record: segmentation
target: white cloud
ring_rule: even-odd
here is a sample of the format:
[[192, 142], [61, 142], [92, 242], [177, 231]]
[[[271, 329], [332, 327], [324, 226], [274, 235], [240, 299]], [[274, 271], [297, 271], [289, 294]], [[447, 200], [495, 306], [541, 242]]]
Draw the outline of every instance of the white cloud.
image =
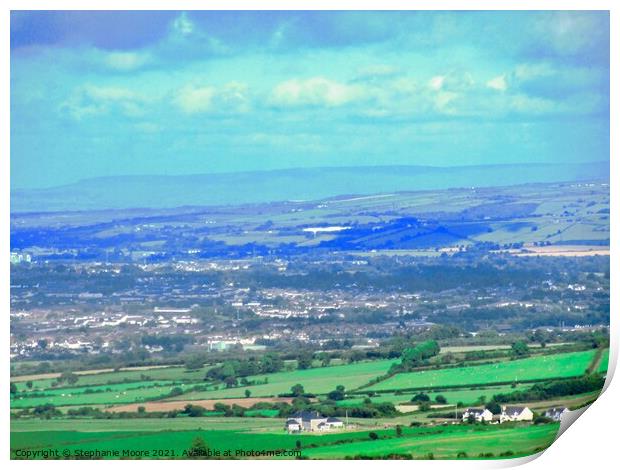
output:
[[186, 36], [192, 34], [194, 31], [194, 23], [190, 20], [185, 12], [182, 12], [174, 21], [172, 26], [174, 30], [182, 35]]
[[443, 85], [445, 78], [445, 76], [434, 76], [429, 82], [430, 89], [437, 90], [437, 91], [441, 89]]
[[293, 79], [282, 82], [277, 85], [272, 92], [271, 97], [271, 102], [278, 106], [316, 106], [337, 107], [355, 101], [361, 100], [366, 98], [363, 87], [356, 85], [350, 85], [341, 83], [321, 77], [314, 77], [305, 80], [299, 79]]
[[216, 91], [214, 87], [208, 86], [199, 87], [187, 86], [178, 91], [175, 100], [175, 104], [184, 112], [190, 114], [207, 112], [213, 110], [213, 101]]
[[126, 88], [109, 86], [98, 86], [87, 85], [83, 89], [86, 94], [91, 98], [98, 101], [115, 101], [134, 100], [138, 99], [138, 95], [134, 92]]
[[77, 120], [80, 120], [85, 117], [105, 114], [111, 111], [115, 110], [128, 117], [134, 117], [141, 116], [144, 112], [142, 104], [147, 100], [143, 96], [127, 88], [111, 86], [107, 86], [85, 85], [74, 90], [70, 96], [60, 105], [59, 110]]
[[500, 91], [505, 91], [507, 88], [507, 84], [506, 77], [505, 75], [502, 75], [495, 77], [488, 81], [487, 82], [486, 84], [489, 88]]
[[128, 52], [115, 52], [109, 53], [104, 57], [104, 62], [106, 66], [112, 69], [120, 71], [130, 71], [135, 70], [150, 62], [151, 59], [149, 55], [144, 53]]
[[247, 112], [250, 108], [249, 94], [247, 85], [239, 82], [230, 82], [219, 88], [212, 86], [200, 86], [188, 85], [177, 91], [174, 101], [175, 105], [183, 112], [187, 114], [210, 113], [240, 113]]

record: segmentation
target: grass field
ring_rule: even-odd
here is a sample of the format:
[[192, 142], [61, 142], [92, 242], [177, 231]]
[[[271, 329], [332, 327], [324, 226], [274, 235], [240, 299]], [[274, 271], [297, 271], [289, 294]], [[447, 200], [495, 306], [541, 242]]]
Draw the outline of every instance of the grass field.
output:
[[[558, 428], [557, 424], [519, 427], [510, 426], [446, 426], [430, 428], [403, 428], [403, 436], [398, 438], [394, 429], [375, 429], [378, 440], [371, 440], [367, 431], [347, 431], [334, 433], [290, 435], [276, 428], [282, 424], [281, 420], [263, 419], [227, 419], [228, 428], [214, 429], [224, 421], [218, 418], [202, 419], [177, 419], [182, 426], [165, 429], [169, 421], [149, 420], [113, 420], [118, 422], [95, 420], [51, 420], [38, 427], [21, 422], [11, 426], [11, 454], [20, 449], [93, 450], [171, 450], [178, 459], [196, 436], [202, 436], [210, 449], [227, 450], [262, 450], [293, 449], [300, 441], [302, 455], [312, 458], [341, 458], [358, 454], [371, 455], [382, 455], [390, 453], [410, 453], [418, 457], [426, 457], [430, 451], [438, 458], [455, 458], [458, 452], [465, 450], [471, 458], [480, 453], [493, 453], [497, 455], [510, 449], [516, 455], [526, 455], [548, 446], [553, 440]], [[262, 428], [252, 426], [247, 428], [249, 422], [267, 424]]]
[[603, 373], [607, 372], [609, 363], [609, 349], [605, 349], [602, 354], [600, 361], [598, 365], [597, 372], [602, 373]]
[[571, 377], [584, 374], [595, 354], [595, 350], [532, 357], [518, 360], [501, 362], [477, 366], [422, 371], [398, 374], [364, 389], [371, 391], [376, 390], [421, 389], [431, 387], [440, 387], [463, 386], [473, 384], [486, 384], [530, 381], [550, 378]]
[[[145, 369], [133, 370], [124, 370], [90, 374], [82, 374], [78, 375], [78, 381], [72, 386], [85, 386], [102, 385], [125, 382], [135, 382], [147, 380], [160, 381], [166, 380], [171, 381], [199, 381], [203, 379], [210, 367], [205, 367], [201, 369], [189, 371], [183, 367], [177, 366], [171, 367], [157, 367]], [[33, 380], [33, 389], [49, 389], [56, 378], [44, 378], [46, 379]], [[19, 391], [23, 391], [27, 390], [25, 383], [27, 382], [21, 378], [17, 377], [12, 379]]]
[[494, 457], [498, 457], [502, 453], [509, 451], [513, 453], [511, 457], [527, 455], [537, 452], [551, 445], [557, 433], [558, 427], [557, 423], [548, 425], [507, 428], [496, 426], [479, 426], [475, 427], [465, 426], [456, 426], [441, 428], [441, 433], [417, 436], [413, 439], [407, 437], [358, 442], [348, 444], [325, 446], [309, 449], [303, 453], [306, 457], [317, 459], [337, 459], [355, 455], [374, 456], [381, 456], [392, 453], [411, 454], [415, 457], [421, 458], [428, 457], [430, 453], [435, 458], [455, 459], [460, 452], [466, 452], [468, 457], [476, 458], [480, 454], [492, 453]]
[[[468, 405], [475, 403], [480, 396], [485, 396], [487, 400], [492, 398], [494, 394], [507, 393], [528, 389], [530, 385], [518, 385], [515, 389], [508, 385], [505, 386], [478, 388], [473, 389], [469, 388], [456, 390], [434, 391], [423, 390], [434, 402], [437, 395], [441, 395], [446, 399], [449, 404], [456, 404], [459, 402]], [[383, 402], [388, 402], [396, 404], [409, 402], [418, 391], [400, 394], [386, 393], [371, 397], [372, 402], [378, 403]], [[343, 405], [360, 405], [366, 397], [365, 395], [358, 395], [358, 396], [339, 401], [338, 404]]]
[[10, 399], [11, 408], [26, 408], [50, 403], [56, 406], [81, 405], [112, 405], [139, 402], [162, 397], [169, 393], [173, 388], [178, 387], [182, 389], [189, 387], [184, 385], [173, 385], [142, 387], [134, 387], [138, 383], [124, 384], [126, 388], [113, 391], [102, 391], [95, 393], [72, 392], [67, 390], [76, 390], [74, 389], [62, 389], [45, 391], [46, 396], [38, 397], [21, 396]]
[[174, 399], [189, 399], [237, 398], [245, 396], [245, 390], [249, 389], [252, 397], [266, 397], [290, 392], [291, 387], [298, 383], [303, 385], [306, 392], [318, 394], [327, 393], [335, 389], [336, 385], [342, 385], [348, 390], [360, 387], [367, 383], [372, 379], [386, 373], [395, 360], [379, 360], [342, 365], [274, 373], [275, 374], [261, 375], [248, 377], [248, 381], [263, 381], [267, 377], [268, 383], [246, 387], [228, 388], [221, 388], [217, 390], [209, 390], [202, 392], [190, 392]]

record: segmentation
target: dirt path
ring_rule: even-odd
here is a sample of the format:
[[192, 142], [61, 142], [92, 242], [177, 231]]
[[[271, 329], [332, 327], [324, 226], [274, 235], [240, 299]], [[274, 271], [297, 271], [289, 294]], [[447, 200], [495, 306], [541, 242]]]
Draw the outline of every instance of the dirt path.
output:
[[[10, 382], [22, 382], [31, 380], [36, 381], [34, 380], [54, 379], [60, 377], [61, 373], [47, 373], [43, 374], [39, 374], [16, 376], [10, 377]], [[179, 367], [179, 365], [155, 365], [151, 366], [141, 366], [120, 368], [119, 371], [137, 371], [173, 367]], [[111, 368], [103, 369], [77, 371], [72, 372], [77, 375], [95, 375], [97, 374], [114, 372], [115, 370]]]
[[199, 400], [188, 400], [164, 402], [147, 402], [116, 406], [106, 409], [106, 411], [117, 412], [136, 412], [139, 406], [144, 407], [147, 412], [165, 411], [182, 410], [186, 404], [190, 404], [203, 407], [208, 410], [213, 410], [215, 403], [222, 403], [230, 406], [234, 404], [247, 408], [259, 402], [280, 403], [291, 403], [293, 398], [286, 398], [279, 397], [275, 398], [241, 398], [221, 399]]

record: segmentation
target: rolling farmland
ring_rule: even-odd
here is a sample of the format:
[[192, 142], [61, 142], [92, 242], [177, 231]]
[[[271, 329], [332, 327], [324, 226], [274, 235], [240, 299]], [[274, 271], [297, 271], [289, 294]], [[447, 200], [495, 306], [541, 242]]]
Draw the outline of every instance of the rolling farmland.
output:
[[530, 381], [554, 378], [575, 377], [583, 374], [594, 357], [595, 351], [584, 351], [580, 352], [543, 356], [539, 356], [523, 359], [476, 366], [446, 369], [421, 371], [397, 374], [383, 381], [366, 388], [365, 390], [372, 391], [407, 389], [422, 389], [432, 387], [454, 387], [466, 385], [504, 383]]

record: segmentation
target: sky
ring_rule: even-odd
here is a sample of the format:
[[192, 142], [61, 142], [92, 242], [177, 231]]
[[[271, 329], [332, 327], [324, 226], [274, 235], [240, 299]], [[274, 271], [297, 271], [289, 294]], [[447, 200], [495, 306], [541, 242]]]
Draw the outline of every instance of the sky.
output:
[[583, 163], [609, 160], [609, 15], [603, 12], [153, 12], [13, 11], [11, 15], [11, 183], [14, 188], [52, 187], [98, 176], [157, 174], [194, 174], [308, 167], [375, 165], [420, 165], [449, 166], [535, 162], [554, 163]]

